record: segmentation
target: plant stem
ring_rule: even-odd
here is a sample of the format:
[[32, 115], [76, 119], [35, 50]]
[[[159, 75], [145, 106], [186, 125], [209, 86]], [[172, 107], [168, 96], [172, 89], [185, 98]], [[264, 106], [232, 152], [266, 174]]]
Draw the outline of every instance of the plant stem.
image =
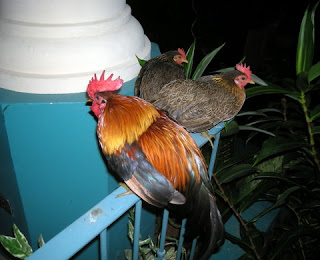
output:
[[308, 129], [309, 137], [309, 143], [311, 147], [311, 153], [318, 168], [318, 171], [320, 171], [320, 162], [318, 156], [317, 150], [316, 150], [314, 138], [313, 133], [313, 129], [310, 117], [309, 118], [308, 109], [306, 104], [306, 100], [304, 92], [301, 92], [300, 99], [300, 103], [302, 107], [307, 125]]
[[222, 194], [223, 198], [233, 212], [234, 214], [246, 231], [248, 235], [249, 240], [251, 245], [251, 247], [255, 255], [258, 260], [261, 260], [261, 258], [257, 251], [257, 250], [252, 238], [251, 237], [248, 233], [249, 229], [246, 222], [245, 221], [241, 216], [239, 212], [235, 209], [233, 205], [230, 201], [225, 193], [223, 188], [219, 183], [217, 178], [215, 174], [213, 172], [212, 177]]

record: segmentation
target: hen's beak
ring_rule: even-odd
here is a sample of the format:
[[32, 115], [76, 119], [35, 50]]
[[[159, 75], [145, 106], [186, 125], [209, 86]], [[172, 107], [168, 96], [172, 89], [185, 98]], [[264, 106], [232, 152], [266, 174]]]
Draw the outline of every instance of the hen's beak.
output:
[[251, 80], [247, 83], [251, 84], [255, 84], [256, 83], [252, 80]]
[[188, 61], [189, 60], [186, 59], [182, 60], [182, 63], [188, 63]]

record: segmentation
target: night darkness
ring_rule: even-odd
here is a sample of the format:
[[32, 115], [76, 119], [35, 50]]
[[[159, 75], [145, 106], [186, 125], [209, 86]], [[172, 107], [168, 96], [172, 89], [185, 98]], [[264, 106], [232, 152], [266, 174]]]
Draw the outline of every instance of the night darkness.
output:
[[[207, 74], [221, 68], [233, 66], [245, 56], [246, 61], [257, 75], [292, 76], [295, 71], [295, 60], [297, 39], [303, 14], [308, 5], [312, 7], [318, 1], [251, 1], [247, 0], [237, 1], [174, 0], [126, 0], [132, 9], [132, 13], [142, 25], [146, 34], [152, 42], [159, 44], [161, 52], [181, 48], [187, 50], [195, 37], [197, 42], [195, 57], [197, 62], [208, 53], [222, 44], [227, 43], [214, 59], [206, 72]], [[315, 19], [316, 37], [316, 43], [319, 42], [319, 10], [317, 10]], [[316, 48], [315, 56], [319, 58], [319, 49]]]

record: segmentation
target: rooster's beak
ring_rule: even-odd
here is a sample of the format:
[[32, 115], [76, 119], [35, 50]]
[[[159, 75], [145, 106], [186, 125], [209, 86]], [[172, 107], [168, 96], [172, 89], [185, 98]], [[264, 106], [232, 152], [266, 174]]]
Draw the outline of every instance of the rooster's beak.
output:
[[88, 98], [86, 104], [87, 105], [92, 105], [92, 101], [93, 102], [91, 98]]

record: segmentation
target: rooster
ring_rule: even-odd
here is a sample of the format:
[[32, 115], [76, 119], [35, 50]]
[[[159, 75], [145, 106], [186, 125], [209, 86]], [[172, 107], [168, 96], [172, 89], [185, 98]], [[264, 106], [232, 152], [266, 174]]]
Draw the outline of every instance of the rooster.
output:
[[98, 119], [97, 134], [102, 151], [110, 168], [122, 178], [125, 183], [132, 191], [149, 204], [158, 207], [167, 207], [184, 214], [182, 217], [189, 217], [187, 224], [191, 227], [193, 235], [200, 235], [199, 239], [204, 241], [201, 259], [207, 259], [216, 248], [224, 243], [224, 228], [219, 210], [216, 205], [213, 188], [209, 180], [203, 155], [190, 135], [186, 130], [171, 120], [162, 112], [146, 101], [138, 97], [121, 95], [114, 92], [120, 88], [123, 82], [120, 78], [113, 80], [111, 74], [105, 81], [103, 72], [99, 80], [94, 76], [88, 85], [87, 92], [92, 102], [91, 109]]
[[143, 65], [136, 80], [134, 91], [135, 95], [144, 99], [148, 101], [156, 94], [160, 91], [163, 86], [173, 80], [180, 79], [185, 79], [186, 75], [185, 70], [182, 63], [187, 63], [186, 55], [183, 49], [179, 49], [176, 51], [170, 51], [163, 54], [147, 61]]
[[254, 84], [252, 80], [252, 73], [249, 66], [237, 64], [236, 69], [218, 74], [209, 76], [204, 76], [196, 80], [187, 79], [183, 80], [181, 79], [172, 81], [164, 86], [158, 93], [154, 95], [150, 102], [158, 108], [164, 110], [169, 117], [182, 126], [189, 132], [204, 132], [215, 126], [218, 123], [232, 119], [240, 110], [244, 103], [246, 96], [244, 87], [249, 83]]

